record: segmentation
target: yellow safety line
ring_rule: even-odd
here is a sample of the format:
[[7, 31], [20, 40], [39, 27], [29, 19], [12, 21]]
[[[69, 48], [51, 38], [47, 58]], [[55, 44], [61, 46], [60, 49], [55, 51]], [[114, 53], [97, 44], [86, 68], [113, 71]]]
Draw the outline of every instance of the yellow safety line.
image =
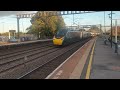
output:
[[95, 41], [94, 46], [93, 46], [90, 58], [88, 66], [86, 75], [85, 79], [89, 79], [90, 75], [91, 68], [93, 56], [95, 46], [96, 40]]

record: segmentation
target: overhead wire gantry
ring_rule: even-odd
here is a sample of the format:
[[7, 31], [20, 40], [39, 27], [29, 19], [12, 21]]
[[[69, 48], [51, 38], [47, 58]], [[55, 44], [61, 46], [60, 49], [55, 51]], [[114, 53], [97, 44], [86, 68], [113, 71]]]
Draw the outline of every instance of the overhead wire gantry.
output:
[[50, 16], [62, 15], [66, 15], [77, 14], [83, 14], [88, 13], [101, 12], [99, 11], [54, 11], [56, 12], [50, 11], [39, 11], [39, 13], [34, 13], [22, 14], [18, 14], [17, 17], [17, 23], [18, 37], [19, 40], [19, 30], [20, 32], [19, 25], [19, 20], [22, 18], [32, 18], [35, 14], [37, 17], [41, 17], [45, 15]]

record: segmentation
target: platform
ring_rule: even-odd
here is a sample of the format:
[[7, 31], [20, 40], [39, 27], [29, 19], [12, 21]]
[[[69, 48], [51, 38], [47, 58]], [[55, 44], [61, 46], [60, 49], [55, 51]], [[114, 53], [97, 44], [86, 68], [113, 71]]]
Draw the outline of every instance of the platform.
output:
[[52, 39], [42, 39], [44, 40], [40, 40], [28, 41], [15, 43], [5, 43], [0, 45], [0, 47], [7, 46], [17, 45], [28, 44], [38, 42], [39, 42], [52, 41]]
[[98, 38], [95, 45], [95, 48], [92, 61], [91, 70], [89, 79], [120, 79], [120, 48], [118, 48], [118, 53], [119, 54], [115, 53], [115, 48], [113, 43], [113, 47], [111, 48], [110, 42], [107, 42], [107, 45], [104, 44], [103, 39], [104, 38]]
[[[118, 53], [115, 53], [115, 48], [113, 43], [112, 49], [110, 42], [107, 42], [107, 45], [104, 44], [104, 38], [102, 37], [98, 37], [91, 40], [84, 45], [73, 54], [67, 59], [57, 68], [45, 79], [120, 79], [120, 47], [118, 49]], [[120, 45], [120, 43], [118, 44]]]
[[79, 49], [74, 53], [67, 59], [57, 68], [49, 75], [45, 78], [47, 79], [80, 79], [80, 76], [84, 67], [85, 64], [90, 51], [92, 47], [95, 40], [95, 38], [89, 41], [85, 44]]

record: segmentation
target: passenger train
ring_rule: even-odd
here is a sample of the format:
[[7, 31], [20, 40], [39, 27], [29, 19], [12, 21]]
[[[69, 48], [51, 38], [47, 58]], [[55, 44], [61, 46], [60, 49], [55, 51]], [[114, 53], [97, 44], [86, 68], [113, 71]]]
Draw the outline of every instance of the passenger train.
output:
[[87, 38], [91, 37], [91, 33], [84, 31], [80, 29], [81, 30], [74, 30], [66, 29], [62, 29], [58, 31], [53, 38], [53, 44], [59, 46], [69, 45], [70, 44], [84, 39]]

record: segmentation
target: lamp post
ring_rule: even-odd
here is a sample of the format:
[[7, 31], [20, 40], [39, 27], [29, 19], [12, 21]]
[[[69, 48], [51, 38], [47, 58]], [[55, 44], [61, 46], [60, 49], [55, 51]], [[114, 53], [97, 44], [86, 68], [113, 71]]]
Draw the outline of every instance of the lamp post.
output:
[[112, 14], [116, 14], [111, 12], [113, 11], [110, 12], [112, 13], [108, 14], [109, 16], [110, 19], [111, 17], [111, 49], [112, 47]]
[[111, 49], [112, 47], [112, 10], [111, 12]]
[[115, 53], [118, 53], [117, 40], [117, 18], [115, 21], [116, 28], [115, 31]]
[[18, 16], [17, 19], [17, 24], [18, 36], [18, 40], [20, 36], [19, 33], [20, 35], [19, 30], [19, 22], [20, 18]]
[[105, 10], [104, 13], [104, 27], [105, 39], [106, 37], [106, 33], [105, 22]]
[[103, 25], [99, 24], [100, 26], [99, 25], [100, 29], [101, 36], [103, 36], [102, 29], [101, 30], [102, 26]]

